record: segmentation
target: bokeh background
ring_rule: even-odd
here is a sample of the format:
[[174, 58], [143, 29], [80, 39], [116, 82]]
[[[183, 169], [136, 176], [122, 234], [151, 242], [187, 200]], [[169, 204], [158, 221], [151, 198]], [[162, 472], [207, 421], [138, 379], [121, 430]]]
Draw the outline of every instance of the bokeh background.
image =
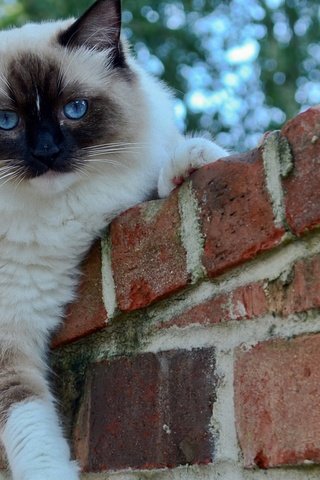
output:
[[[175, 109], [178, 124], [182, 131], [204, 130], [211, 132], [220, 144], [230, 149], [240, 151], [255, 146], [264, 131], [278, 128], [289, 118], [311, 105], [320, 103], [320, 1], [304, 0], [188, 0], [182, 1], [123, 0], [123, 25], [126, 36], [130, 39], [137, 59], [147, 70], [165, 80], [173, 89], [176, 95]], [[27, 21], [76, 16], [93, 3], [89, 0], [0, 0], [0, 23], [2, 27], [21, 24]]]

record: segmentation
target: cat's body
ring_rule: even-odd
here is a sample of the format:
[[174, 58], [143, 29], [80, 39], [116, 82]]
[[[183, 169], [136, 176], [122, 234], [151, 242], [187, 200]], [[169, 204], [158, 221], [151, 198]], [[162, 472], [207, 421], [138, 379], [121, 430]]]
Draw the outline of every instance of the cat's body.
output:
[[46, 378], [46, 352], [51, 334], [60, 323], [65, 305], [73, 299], [78, 275], [78, 267], [92, 242], [115, 216], [132, 205], [149, 198], [158, 189], [161, 197], [167, 195], [173, 187], [173, 177], [186, 175], [187, 170], [225, 155], [221, 148], [204, 139], [186, 139], [179, 134], [174, 124], [170, 95], [164, 86], [141, 71], [119, 40], [119, 2], [112, 0], [99, 0], [81, 19], [27, 26], [0, 33], [0, 419], [1, 437], [6, 449], [14, 480], [74, 480], [78, 478], [77, 467], [69, 458], [69, 449], [63, 438]]

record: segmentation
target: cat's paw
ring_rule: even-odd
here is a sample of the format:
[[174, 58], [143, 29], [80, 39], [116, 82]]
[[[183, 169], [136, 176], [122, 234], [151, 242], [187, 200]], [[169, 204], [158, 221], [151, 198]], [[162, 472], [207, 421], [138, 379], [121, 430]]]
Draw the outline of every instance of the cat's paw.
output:
[[65, 466], [52, 467], [52, 469], [48, 469], [46, 468], [41, 471], [39, 469], [35, 472], [29, 473], [23, 477], [26, 480], [80, 480], [80, 470], [76, 462], [71, 462]]
[[185, 138], [178, 146], [168, 163], [161, 169], [158, 182], [158, 194], [160, 198], [167, 197], [174, 188], [182, 183], [191, 173], [199, 168], [220, 158], [227, 156], [228, 154], [225, 150], [210, 140], [203, 138]]

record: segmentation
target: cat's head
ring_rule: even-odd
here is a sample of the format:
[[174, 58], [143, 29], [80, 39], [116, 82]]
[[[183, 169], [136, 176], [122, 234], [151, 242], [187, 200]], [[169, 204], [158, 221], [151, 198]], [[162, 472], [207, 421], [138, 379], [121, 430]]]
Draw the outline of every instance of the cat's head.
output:
[[[120, 27], [121, 21], [120, 0], [98, 0], [77, 21], [71, 20], [28, 25], [0, 33], [0, 182], [27, 182], [33, 179], [53, 176], [68, 177], [73, 181], [79, 171], [87, 167], [93, 155], [98, 156], [109, 149], [110, 154], [124, 149], [136, 137], [137, 113], [135, 109], [139, 107], [139, 90], [135, 85], [135, 76], [127, 61], [126, 49], [120, 39]], [[101, 145], [97, 150], [91, 148], [95, 145]]]

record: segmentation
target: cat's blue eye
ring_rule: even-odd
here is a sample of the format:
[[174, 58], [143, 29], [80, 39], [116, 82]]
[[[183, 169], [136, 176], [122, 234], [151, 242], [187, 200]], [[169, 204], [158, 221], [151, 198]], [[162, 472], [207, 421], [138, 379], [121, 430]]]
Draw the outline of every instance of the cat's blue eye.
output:
[[10, 130], [14, 128], [18, 125], [19, 121], [19, 117], [17, 113], [13, 111], [7, 110], [0, 110], [0, 129], [6, 130]]
[[85, 116], [88, 110], [88, 104], [87, 100], [81, 99], [77, 100], [75, 100], [68, 103], [63, 107], [63, 110], [66, 117], [73, 120], [78, 120]]

